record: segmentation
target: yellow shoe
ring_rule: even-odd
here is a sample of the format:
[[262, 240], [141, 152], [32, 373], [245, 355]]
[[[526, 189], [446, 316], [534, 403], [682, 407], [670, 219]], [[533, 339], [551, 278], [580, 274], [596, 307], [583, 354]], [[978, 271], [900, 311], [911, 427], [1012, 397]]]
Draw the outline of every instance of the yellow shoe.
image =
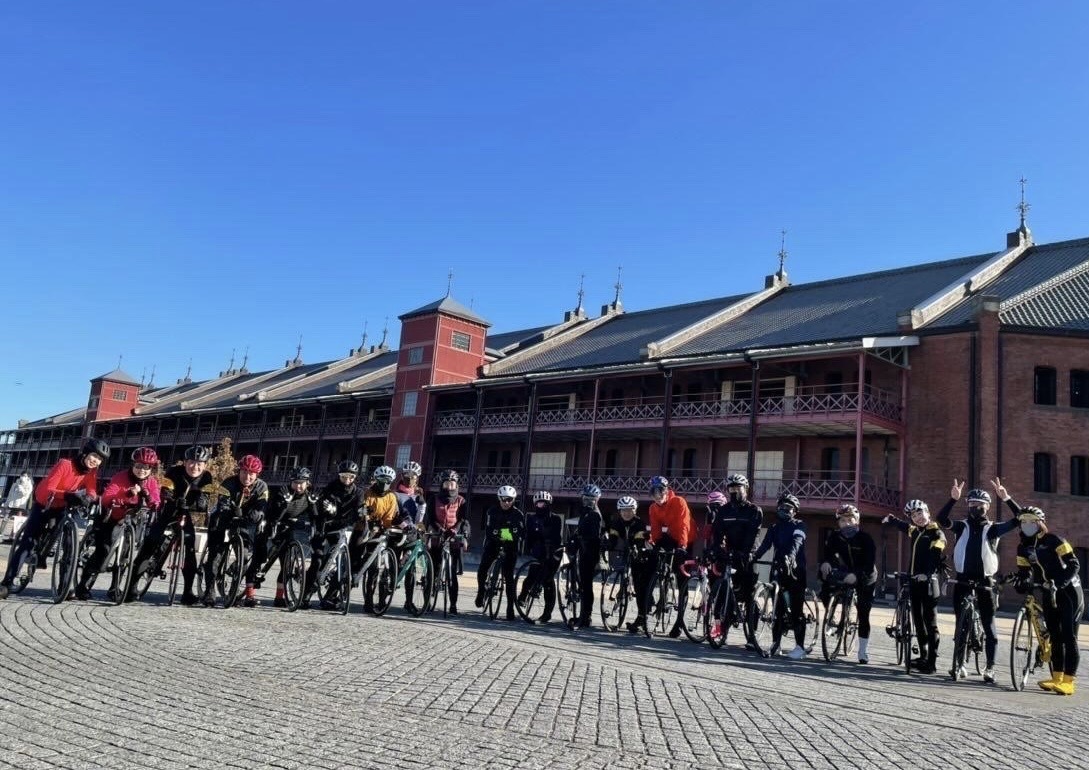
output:
[[1074, 676], [1064, 675], [1062, 682], [1054, 686], [1054, 690], [1057, 694], [1066, 695], [1073, 695], [1075, 692]]
[[1054, 692], [1063, 679], [1063, 674], [1060, 672], [1054, 672], [1051, 679], [1038, 681], [1038, 686], [1046, 691]]

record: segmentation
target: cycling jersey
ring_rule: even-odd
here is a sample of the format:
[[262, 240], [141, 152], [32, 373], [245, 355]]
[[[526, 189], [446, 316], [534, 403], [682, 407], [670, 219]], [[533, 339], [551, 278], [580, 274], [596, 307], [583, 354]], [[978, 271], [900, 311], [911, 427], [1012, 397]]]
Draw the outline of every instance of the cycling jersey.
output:
[[34, 492], [34, 498], [38, 505], [55, 510], [63, 509], [66, 504], [65, 495], [82, 489], [89, 493], [92, 499], [97, 499], [97, 469], [87, 469], [79, 459], [63, 458], [56, 463], [45, 477], [37, 485]]
[[[129, 470], [122, 470], [114, 475], [110, 480], [102, 495], [102, 507], [105, 515], [112, 521], [120, 521], [129, 511], [137, 509], [143, 504], [152, 509], [157, 509], [161, 501], [158, 480], [152, 475], [140, 480]], [[142, 494], [131, 494], [129, 490], [135, 485], [142, 487]]]

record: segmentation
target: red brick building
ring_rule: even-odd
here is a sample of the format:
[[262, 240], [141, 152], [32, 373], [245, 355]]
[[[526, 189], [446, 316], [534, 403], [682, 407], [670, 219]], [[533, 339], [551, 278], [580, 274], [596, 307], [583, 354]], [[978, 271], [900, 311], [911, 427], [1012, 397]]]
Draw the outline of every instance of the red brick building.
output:
[[231, 437], [238, 451], [260, 454], [274, 483], [296, 465], [308, 465], [323, 481], [345, 457], [369, 466], [418, 459], [430, 477], [447, 466], [458, 469], [478, 511], [501, 483], [527, 491], [549, 488], [562, 506], [572, 504], [583, 484], [593, 482], [605, 490], [607, 511], [622, 493], [647, 500], [646, 479], [667, 474], [702, 517], [704, 496], [734, 471], [749, 475], [756, 500], [767, 508], [783, 490], [801, 498], [815, 551], [838, 503], [858, 504], [890, 568], [899, 560], [901, 542], [875, 523], [916, 496], [938, 508], [947, 498], [953, 477], [987, 488], [997, 474], [1018, 500], [1047, 509], [1053, 527], [1074, 543], [1085, 566], [1089, 529], [1089, 239], [1036, 246], [1023, 225], [1001, 251], [794, 286], [781, 270], [758, 291], [627, 313], [618, 299], [593, 319], [579, 306], [552, 325], [494, 334], [488, 322], [449, 297], [403, 314], [399, 350], [359, 347], [342, 359], [310, 365], [297, 358], [264, 373], [231, 368], [210, 381], [143, 386], [119, 370], [94, 379], [87, 407], [31, 422], [0, 435], [0, 471], [10, 479], [27, 469], [37, 477], [91, 431], [118, 449], [109, 465], [120, 468], [133, 447], [150, 443], [170, 462], [189, 445]]

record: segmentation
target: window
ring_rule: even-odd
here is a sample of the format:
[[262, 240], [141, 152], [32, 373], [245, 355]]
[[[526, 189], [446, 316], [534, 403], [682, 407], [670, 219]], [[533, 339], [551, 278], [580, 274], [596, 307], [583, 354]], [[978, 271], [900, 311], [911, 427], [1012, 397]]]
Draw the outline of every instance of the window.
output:
[[412, 445], [408, 444], [403, 444], [398, 446], [396, 454], [394, 467], [397, 469], [403, 468], [410, 460]]
[[837, 394], [843, 392], [844, 377], [842, 372], [828, 372], [825, 376], [825, 392], [829, 394]]
[[832, 447], [825, 447], [821, 453], [821, 459], [820, 478], [823, 480], [831, 480], [837, 478], [840, 466], [840, 449]]
[[537, 490], [543, 489], [548, 490], [559, 489], [562, 485], [566, 464], [566, 452], [551, 453], [533, 452], [530, 458], [529, 481], [528, 485], [530, 489]]
[[[750, 495], [755, 499], [775, 500], [778, 496], [782, 487], [784, 453], [780, 451], [756, 451], [754, 457], [754, 464], [753, 475], [750, 479]], [[730, 451], [728, 454], [726, 475], [737, 473], [748, 475], [747, 463], [749, 458], [745, 451]]]
[[612, 476], [616, 474], [617, 454], [618, 456], [617, 449], [608, 449], [605, 454], [605, 460], [604, 475]]
[[411, 365], [420, 364], [423, 359], [423, 347], [417, 347], [409, 350], [408, 353], [408, 364]]
[[1055, 491], [1054, 473], [1055, 465], [1053, 456], [1047, 453], [1034, 453], [1034, 491], [1049, 493]]
[[1089, 496], [1089, 456], [1072, 456], [1070, 474], [1071, 494], [1079, 496]]
[[121, 401], [123, 402], [127, 400], [127, 394], [125, 390], [121, 389], [114, 389], [112, 393], [112, 400], [117, 401]]
[[414, 391], [405, 394], [402, 409], [402, 416], [414, 416], [416, 413], [418, 398], [418, 393]]
[[88, 407], [89, 410], [94, 410], [98, 408], [99, 404], [99, 396], [93, 396], [89, 398]]
[[1034, 403], [1042, 405], [1056, 405], [1057, 378], [1055, 369], [1051, 367], [1035, 367], [1034, 372]]
[[471, 339], [470, 335], [460, 332], [453, 332], [451, 343], [453, 348], [469, 352], [470, 348]]
[[682, 477], [691, 477], [695, 476], [695, 471], [697, 452], [696, 448], [689, 448], [684, 450], [682, 458]]
[[1070, 375], [1070, 406], [1077, 408], [1089, 408], [1089, 371], [1083, 370], [1071, 370]]

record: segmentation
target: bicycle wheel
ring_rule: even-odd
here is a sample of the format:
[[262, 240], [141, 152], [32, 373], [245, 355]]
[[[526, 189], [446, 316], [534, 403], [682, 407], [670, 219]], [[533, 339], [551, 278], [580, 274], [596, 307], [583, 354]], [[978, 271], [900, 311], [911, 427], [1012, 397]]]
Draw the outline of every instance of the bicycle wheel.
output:
[[505, 584], [502, 572], [501, 555], [492, 563], [486, 576], [484, 612], [493, 620], [500, 614], [504, 597]]
[[[345, 548], [340, 548], [337, 553], [336, 569], [330, 579], [330, 584], [335, 580], [338, 587], [337, 604], [336, 609], [339, 614], [346, 615], [350, 608], [351, 599], [352, 577], [349, 551]], [[389, 596], [381, 611], [375, 614], [380, 614], [387, 609], [392, 598], [392, 591], [390, 591]], [[392, 556], [388, 551], [382, 555]]]
[[123, 527], [115, 556], [115, 562], [113, 567], [114, 605], [120, 605], [128, 594], [135, 566], [135, 533], [132, 524], [125, 523]]
[[449, 551], [444, 550], [442, 556], [442, 564], [439, 579], [436, 583], [435, 594], [432, 604], [435, 606], [441, 593], [441, 598], [443, 617], [447, 619], [449, 610], [449, 601], [451, 581], [458, 578], [453, 574], [452, 557]]
[[375, 586], [374, 613], [379, 616], [383, 615], [391, 605], [396, 586], [397, 564], [393, 553], [386, 549], [371, 568], [376, 570]]
[[[36, 548], [36, 545], [20, 557], [21, 561], [19, 567], [16, 571], [14, 580], [8, 592], [13, 595], [19, 593], [25, 589], [32, 579], [34, 570], [30, 565], [30, 561]], [[14, 539], [9, 554], [9, 558], [20, 550], [21, 544], [23, 537], [23, 529], [19, 533]]]
[[532, 559], [518, 567], [515, 573], [516, 600], [515, 607], [517, 614], [528, 623], [534, 624], [543, 616], [544, 602], [542, 585], [538, 575], [542, 568], [538, 560]]
[[73, 587], [75, 576], [78, 553], [78, 536], [74, 522], [67, 516], [62, 520], [56, 541], [52, 575], [53, 604], [58, 604], [66, 600]]
[[246, 553], [244, 544], [240, 535], [234, 534], [228, 541], [225, 551], [220, 554], [220, 564], [221, 576], [218, 587], [220, 591], [225, 609], [232, 607], [240, 596], [245, 570]]
[[688, 578], [684, 602], [679, 609], [682, 628], [687, 638], [693, 643], [700, 644], [707, 638], [707, 620], [709, 604], [709, 591], [705, 589], [704, 580], [698, 577]]
[[972, 614], [970, 608], [965, 608], [960, 613], [957, 619], [953, 651], [951, 677], [956, 681], [961, 678], [961, 668], [966, 666], [970, 637], [972, 630]]
[[305, 578], [307, 569], [305, 555], [302, 545], [298, 541], [292, 540], [287, 546], [281, 557], [280, 566], [281, 570], [280, 581], [284, 588], [284, 609], [288, 612], [295, 612], [300, 606], [305, 595]]
[[821, 641], [822, 653], [825, 660], [830, 662], [840, 655], [844, 643], [847, 621], [847, 608], [840, 595], [832, 596], [821, 629]]
[[672, 572], [651, 582], [648, 606], [648, 620], [647, 627], [650, 636], [667, 636], [672, 630], [676, 622], [678, 613], [678, 592], [676, 578]]
[[1038, 647], [1033, 627], [1025, 609], [1022, 607], [1017, 614], [1013, 627], [1013, 632], [1010, 644], [1010, 669], [1012, 683], [1016, 691], [1023, 691], [1030, 675], [1034, 674], [1038, 655]]
[[712, 648], [719, 649], [725, 645], [729, 630], [737, 611], [731, 582], [727, 575], [718, 581], [712, 594], [708, 610], [704, 616], [705, 631], [707, 640]]
[[413, 578], [411, 590], [408, 597], [409, 601], [408, 610], [413, 617], [418, 617], [428, 610], [430, 599], [434, 570], [431, 558], [426, 550], [418, 550], [415, 555], [406, 575]]
[[973, 631], [969, 646], [969, 652], [974, 663], [974, 667], [977, 675], [982, 673], [980, 658], [984, 648], [985, 638], [980, 617], [978, 612], [974, 614]]
[[751, 639], [758, 652], [764, 657], [770, 657], [774, 643], [775, 605], [776, 593], [772, 586], [766, 583], [758, 583], [754, 588], [748, 612], [750, 620], [749, 624], [752, 631]]
[[580, 599], [578, 589], [578, 576], [573, 563], [568, 563], [561, 566], [557, 571], [555, 576], [557, 599], [557, 604], [562, 618], [565, 624], [570, 627], [577, 622], [580, 609]]
[[897, 635], [897, 662], [903, 665], [906, 673], [910, 673], [913, 665], [912, 654], [914, 641], [910, 605], [907, 600], [898, 604], [896, 621]]
[[602, 586], [599, 598], [599, 609], [603, 627], [610, 631], [617, 631], [621, 629], [626, 615], [630, 589], [627, 569], [618, 568], [602, 573]]
[[[807, 654], [811, 654], [816, 645], [821, 626], [820, 621], [820, 604], [818, 598], [812, 589], [806, 589], [801, 621], [804, 625], [803, 632], [803, 646]], [[850, 613], [848, 609], [848, 621], [850, 622]], [[849, 652], [849, 647], [844, 653]], [[853, 638], [850, 643], [853, 645]]]
[[166, 562], [169, 575], [167, 599], [168, 605], [172, 605], [176, 598], [179, 581], [183, 571], [186, 554], [186, 546], [184, 537], [178, 536], [172, 544]]

